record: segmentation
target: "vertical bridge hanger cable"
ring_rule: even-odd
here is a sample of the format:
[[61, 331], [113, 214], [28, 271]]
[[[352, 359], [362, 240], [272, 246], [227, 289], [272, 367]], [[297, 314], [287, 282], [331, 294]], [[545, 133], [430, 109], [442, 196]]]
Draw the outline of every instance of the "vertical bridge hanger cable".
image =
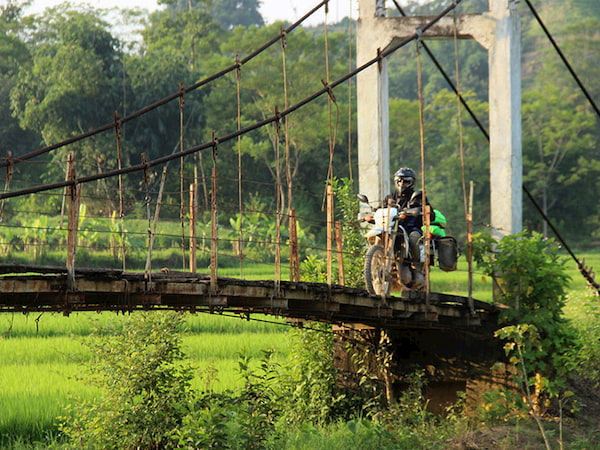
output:
[[425, 169], [425, 146], [424, 137], [425, 133], [424, 126], [424, 103], [423, 92], [422, 69], [421, 47], [420, 30], [416, 29], [419, 37], [416, 41], [417, 61], [417, 76], [418, 88], [419, 114], [420, 146], [422, 199], [421, 198], [422, 218], [422, 222], [425, 227], [424, 239], [425, 261], [423, 262], [425, 271], [425, 290], [427, 310], [429, 311], [430, 303], [430, 272], [429, 268], [430, 246], [430, 219], [429, 208], [427, 204]]

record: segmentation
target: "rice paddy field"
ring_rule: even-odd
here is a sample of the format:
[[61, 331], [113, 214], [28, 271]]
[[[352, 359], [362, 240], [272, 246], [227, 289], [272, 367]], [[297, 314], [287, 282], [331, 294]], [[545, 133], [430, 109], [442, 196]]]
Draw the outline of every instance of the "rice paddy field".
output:
[[[67, 317], [57, 314], [33, 314], [27, 315], [7, 313], [0, 315], [0, 448], [5, 448], [5, 444], [17, 441], [42, 441], [55, 435], [57, 418], [63, 414], [64, 405], [76, 398], [92, 398], [98, 393], [95, 387], [83, 381], [85, 364], [91, 357], [84, 342], [97, 327], [122, 320], [123, 316], [112, 313], [74, 313]], [[282, 319], [260, 316], [253, 320], [206, 314], [188, 315], [184, 337], [184, 350], [196, 370], [195, 387], [204, 388], [209, 384], [215, 391], [241, 386], [241, 379], [237, 371], [239, 355], [243, 354], [250, 357], [258, 363], [264, 350], [273, 349], [275, 361], [284, 362], [289, 352], [288, 327]], [[589, 320], [584, 307], [591, 297], [590, 292], [572, 260], [568, 260], [566, 265], [572, 280], [566, 313], [575, 323], [584, 324]], [[466, 266], [462, 257], [461, 264], [456, 272], [446, 273], [434, 268], [431, 275], [433, 291], [466, 295], [468, 291]], [[491, 299], [491, 281], [476, 273], [474, 277], [473, 298], [486, 301]], [[269, 265], [243, 270], [244, 278], [273, 278], [273, 272]], [[600, 254], [586, 255], [586, 264], [600, 269]], [[224, 276], [240, 276], [240, 268], [218, 273]]]
[[[0, 316], [0, 448], [4, 448], [5, 439], [12, 441], [20, 436], [27, 440], [40, 440], [56, 432], [56, 419], [63, 414], [64, 405], [74, 399], [92, 398], [98, 393], [97, 388], [83, 381], [86, 364], [91, 355], [84, 343], [95, 328], [122, 320], [123, 316], [112, 313], [73, 313], [68, 318], [58, 314], [26, 315], [8, 313]], [[183, 342], [183, 349], [196, 370], [195, 388], [204, 388], [208, 385], [215, 390], [234, 389], [241, 386], [242, 381], [237, 371], [239, 355], [243, 354], [258, 362], [264, 350], [275, 349], [274, 361], [284, 361], [288, 352], [287, 327], [283, 321], [274, 318], [260, 317], [263, 322], [206, 314], [188, 315]]]

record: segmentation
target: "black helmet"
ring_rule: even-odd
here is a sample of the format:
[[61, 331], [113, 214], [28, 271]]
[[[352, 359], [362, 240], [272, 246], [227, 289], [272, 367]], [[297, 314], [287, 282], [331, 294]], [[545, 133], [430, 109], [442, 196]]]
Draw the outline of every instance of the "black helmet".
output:
[[394, 177], [394, 181], [396, 185], [398, 192], [401, 194], [405, 192], [410, 189], [413, 190], [416, 178], [416, 174], [413, 169], [405, 167], [395, 172]]

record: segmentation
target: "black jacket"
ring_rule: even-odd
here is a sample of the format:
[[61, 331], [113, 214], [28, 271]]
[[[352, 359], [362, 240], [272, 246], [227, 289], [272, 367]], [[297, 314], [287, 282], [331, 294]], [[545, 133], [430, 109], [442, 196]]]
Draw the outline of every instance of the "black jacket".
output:
[[[409, 189], [401, 194], [397, 191], [395, 191], [385, 197], [384, 202], [384, 206], [389, 205], [390, 201], [401, 211], [406, 209], [419, 208], [419, 213], [421, 214], [415, 216], [409, 215], [404, 219], [401, 220], [400, 224], [409, 232], [416, 230], [422, 232], [422, 228], [423, 224], [421, 207], [423, 194], [421, 190], [414, 191], [413, 189]], [[426, 204], [430, 206], [430, 221], [434, 220], [435, 215], [431, 206], [427, 198], [426, 199]]]

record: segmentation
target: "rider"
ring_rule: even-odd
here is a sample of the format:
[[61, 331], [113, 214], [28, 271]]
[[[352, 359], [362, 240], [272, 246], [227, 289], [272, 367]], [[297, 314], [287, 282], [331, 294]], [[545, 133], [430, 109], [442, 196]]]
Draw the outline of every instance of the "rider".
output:
[[[422, 208], [422, 200], [423, 194], [421, 190], [415, 190], [416, 174], [414, 170], [404, 166], [396, 171], [393, 178], [396, 185], [396, 190], [385, 197], [384, 205], [394, 205], [401, 211], [405, 209], [418, 208]], [[399, 222], [409, 235], [409, 253], [415, 269], [421, 268], [421, 255], [419, 243], [423, 234], [422, 228], [423, 222], [422, 213], [415, 215], [408, 215]], [[433, 209], [430, 207], [430, 221], [434, 220]], [[429, 201], [426, 198], [426, 204], [429, 205]], [[416, 271], [420, 274], [420, 270]]]

